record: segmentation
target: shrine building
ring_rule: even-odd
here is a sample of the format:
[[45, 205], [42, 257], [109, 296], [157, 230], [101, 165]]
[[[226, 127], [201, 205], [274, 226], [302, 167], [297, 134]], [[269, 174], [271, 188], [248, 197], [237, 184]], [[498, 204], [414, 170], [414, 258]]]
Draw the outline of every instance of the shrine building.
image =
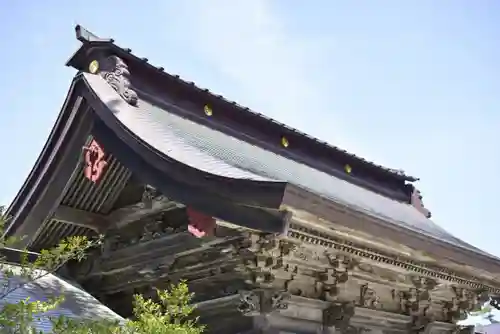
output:
[[77, 25], [76, 34], [81, 46], [66, 64], [77, 70], [53, 129], [36, 163], [7, 212], [11, 219], [5, 234], [25, 237], [19, 245], [35, 252], [55, 245], [63, 238], [76, 235], [105, 236], [103, 246], [92, 251], [85, 261], [67, 265], [66, 274], [113, 311], [124, 317], [131, 317], [133, 293], [154, 296], [154, 287], [163, 288], [184, 278], [194, 294], [201, 321], [207, 324], [209, 333], [225, 334], [248, 333], [371, 333], [375, 334], [424, 333], [457, 333], [456, 322], [491, 298], [500, 295], [500, 259], [458, 239], [434, 223], [415, 184], [419, 180], [399, 170], [383, 167], [280, 123], [155, 66], [109, 39], [100, 38]]

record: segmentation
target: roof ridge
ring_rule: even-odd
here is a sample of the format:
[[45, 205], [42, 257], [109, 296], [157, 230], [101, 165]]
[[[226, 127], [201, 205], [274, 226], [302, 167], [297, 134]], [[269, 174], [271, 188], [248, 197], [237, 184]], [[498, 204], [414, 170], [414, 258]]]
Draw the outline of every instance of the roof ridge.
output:
[[[279, 121], [253, 110], [223, 96], [215, 93], [206, 88], [199, 87], [193, 82], [182, 79], [179, 75], [169, 73], [165, 71], [164, 67], [157, 67], [148, 62], [148, 58], [142, 58], [137, 56], [132, 53], [132, 49], [119, 47], [112, 38], [101, 38], [86, 29], [80, 25], [76, 25], [75, 30], [77, 39], [85, 45], [96, 44], [110, 44], [118, 50], [142, 61], [146, 64], [164, 75], [167, 75], [175, 79], [184, 84], [189, 85], [198, 90], [206, 93], [224, 102], [232, 105], [245, 112], [249, 113], [273, 123], [295, 133], [300, 136], [308, 139], [338, 152], [365, 164], [372, 166], [391, 175], [410, 182], [418, 181], [418, 178], [407, 174], [403, 169], [386, 167], [373, 161], [368, 160], [360, 156], [308, 134], [302, 131], [287, 125]], [[79, 56], [78, 51], [66, 64], [78, 68], [75, 59]]]

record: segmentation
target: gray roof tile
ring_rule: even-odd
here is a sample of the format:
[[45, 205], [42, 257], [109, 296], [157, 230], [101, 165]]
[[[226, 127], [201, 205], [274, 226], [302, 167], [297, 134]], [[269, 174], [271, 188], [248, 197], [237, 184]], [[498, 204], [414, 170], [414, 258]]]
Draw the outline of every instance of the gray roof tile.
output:
[[170, 113], [143, 100], [139, 101], [138, 109], [126, 104], [101, 77], [96, 75], [84, 74], [85, 78], [96, 93], [112, 110], [116, 117], [138, 137], [167, 156], [179, 162], [206, 172], [226, 177], [262, 181], [288, 182], [372, 216], [380, 218], [388, 222], [426, 235], [441, 241], [489, 256], [490, 255], [456, 238], [424, 215], [411, 205], [388, 198], [310, 167], [212, 129]]
[[[65, 301], [56, 309], [43, 314], [40, 320], [34, 324], [39, 331], [50, 332], [52, 328], [50, 318], [56, 318], [62, 315], [72, 318], [100, 319], [124, 321], [122, 318], [82, 289], [75, 283], [71, 283], [53, 274], [36, 275], [39, 277], [36, 281], [26, 284], [10, 293], [4, 298], [0, 300], [0, 307], [8, 303], [16, 303], [27, 298], [33, 301], [46, 301], [51, 297], [61, 295], [65, 296]], [[14, 273], [19, 272], [20, 268], [19, 266], [3, 264], [5, 270], [9, 266]], [[14, 286], [15, 282], [22, 282], [20, 278], [16, 276], [10, 279]], [[0, 274], [0, 280], [5, 283], [5, 278]]]
[[307, 138], [333, 150], [345, 154], [345, 155], [375, 167], [388, 173], [408, 181], [415, 181], [419, 179], [406, 174], [403, 170], [385, 167], [376, 163], [363, 158], [331, 144], [318, 139], [271, 118], [265, 115], [252, 110], [237, 103], [219, 94], [213, 92], [206, 88], [202, 88], [195, 83], [184, 79], [177, 75], [164, 72], [164, 68], [155, 66], [148, 62], [147, 58], [137, 56], [133, 54], [131, 49], [118, 46], [113, 39], [107, 38], [100, 38], [78, 24], [75, 28], [78, 40], [84, 44], [66, 64], [72, 66], [78, 69], [82, 70], [78, 63], [79, 56], [86, 51], [86, 46], [92, 45], [101, 47], [105, 45], [112, 48], [114, 52], [119, 53], [123, 56], [140, 61], [147, 68], [152, 68], [165, 77], [173, 78], [179, 83], [183, 85], [187, 85], [198, 91], [202, 91], [212, 97], [214, 97], [225, 103], [232, 105], [244, 112], [277, 124], [282, 127], [286, 128], [305, 138]]

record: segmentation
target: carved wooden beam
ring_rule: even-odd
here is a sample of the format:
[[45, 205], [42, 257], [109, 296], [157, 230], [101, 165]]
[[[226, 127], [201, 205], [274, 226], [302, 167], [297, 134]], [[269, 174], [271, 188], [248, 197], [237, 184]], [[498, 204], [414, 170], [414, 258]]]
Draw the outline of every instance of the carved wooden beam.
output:
[[353, 302], [336, 302], [333, 303], [323, 310], [322, 318], [322, 322], [323, 326], [328, 327], [332, 327], [336, 328], [340, 330], [344, 333], [350, 333], [354, 331], [351, 330], [351, 318], [354, 316], [356, 307]]
[[146, 205], [142, 202], [126, 207], [116, 210], [107, 216], [107, 219], [110, 223], [114, 229], [119, 229], [124, 227], [129, 224], [139, 220], [144, 217], [157, 214], [178, 208], [183, 207], [183, 205], [175, 202], [173, 202], [162, 196], [153, 199], [150, 205]]
[[271, 289], [255, 289], [257, 290], [245, 291], [240, 291], [240, 304], [237, 309], [243, 314], [249, 316], [263, 314], [281, 310], [287, 309], [288, 305], [288, 301], [290, 298], [290, 294], [280, 291], [274, 291]]
[[63, 222], [91, 229], [99, 233], [105, 230], [109, 225], [107, 220], [105, 216], [86, 211], [73, 208], [68, 206], [60, 205], [56, 210], [53, 216], [53, 219]]
[[53, 219], [67, 223], [92, 229], [98, 233], [102, 233], [111, 228], [118, 229], [124, 227], [129, 224], [148, 216], [171, 210], [177, 208], [182, 207], [182, 205], [171, 201], [165, 198], [161, 197], [153, 200], [151, 206], [146, 207], [142, 202], [118, 209], [106, 216], [62, 205], [57, 208], [53, 216]]

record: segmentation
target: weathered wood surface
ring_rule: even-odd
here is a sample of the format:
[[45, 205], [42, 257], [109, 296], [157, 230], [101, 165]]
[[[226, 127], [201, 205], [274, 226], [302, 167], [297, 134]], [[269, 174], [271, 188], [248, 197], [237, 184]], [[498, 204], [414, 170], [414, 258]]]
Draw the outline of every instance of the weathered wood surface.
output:
[[[214, 238], [196, 239], [181, 229], [151, 235], [151, 227], [143, 229], [143, 239], [135, 237], [136, 242], [109, 250], [107, 254], [98, 253], [94, 262], [100, 262], [85, 275], [98, 288], [95, 292], [103, 296], [121, 293], [130, 294], [137, 292], [149, 294], [154, 286], [163, 287], [185, 278], [200, 302], [228, 298], [237, 298], [235, 309], [248, 317], [271, 312], [278, 323], [295, 314], [287, 307], [289, 299], [311, 302], [316, 301], [328, 309], [320, 323], [331, 322], [328, 326], [350, 331], [377, 327], [364, 317], [392, 317], [392, 322], [383, 325], [398, 331], [437, 333], [451, 331], [453, 324], [465, 317], [467, 312], [478, 309], [490, 294], [498, 294], [499, 285], [467, 274], [424, 262], [420, 263], [404, 255], [408, 250], [389, 243], [376, 248], [377, 238], [367, 240], [355, 235], [342, 237], [342, 231], [329, 230], [298, 218], [292, 219], [287, 235], [279, 236], [232, 229], [221, 223]], [[352, 324], [347, 315], [353, 310], [356, 315]], [[329, 313], [347, 312], [345, 316], [328, 315]], [[223, 311], [236, 317], [234, 309]], [[209, 318], [209, 312], [203, 316]]]

